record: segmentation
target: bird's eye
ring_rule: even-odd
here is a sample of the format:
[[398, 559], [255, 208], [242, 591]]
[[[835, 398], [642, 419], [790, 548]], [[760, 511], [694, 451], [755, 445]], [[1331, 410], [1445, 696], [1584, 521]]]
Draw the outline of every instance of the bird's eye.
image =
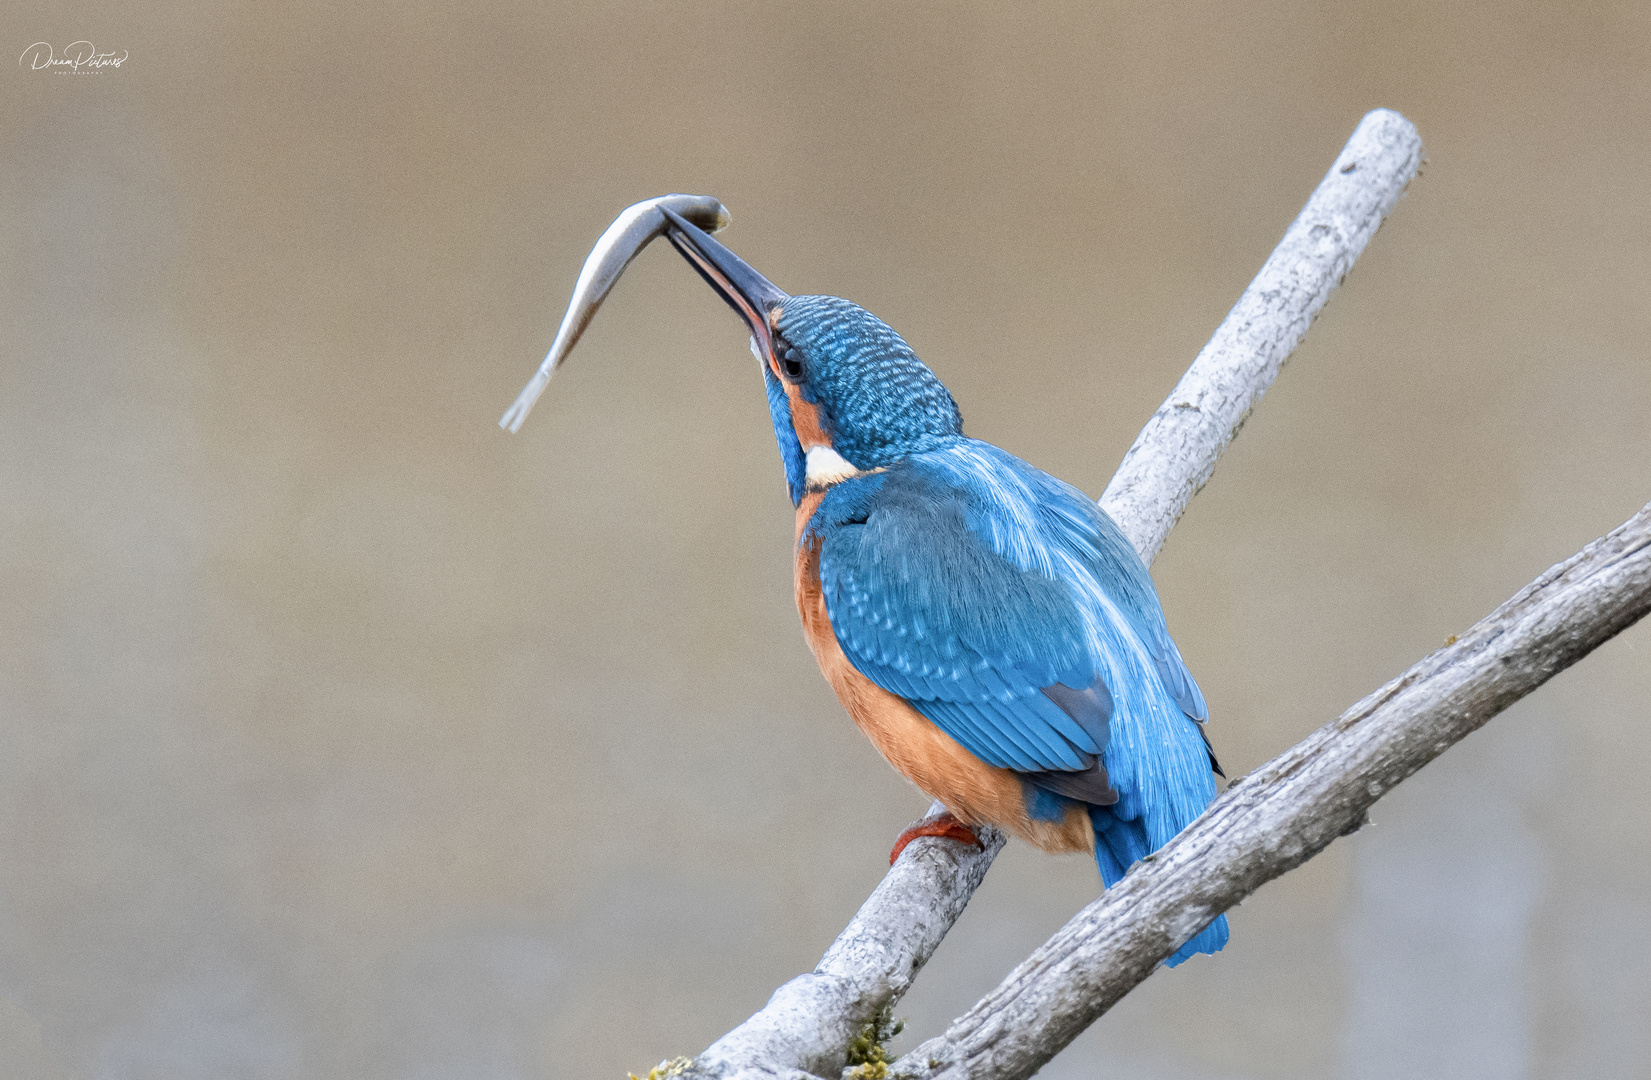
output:
[[785, 349], [779, 358], [779, 366], [784, 376], [790, 381], [799, 382], [805, 380], [806, 368], [802, 355], [795, 347]]

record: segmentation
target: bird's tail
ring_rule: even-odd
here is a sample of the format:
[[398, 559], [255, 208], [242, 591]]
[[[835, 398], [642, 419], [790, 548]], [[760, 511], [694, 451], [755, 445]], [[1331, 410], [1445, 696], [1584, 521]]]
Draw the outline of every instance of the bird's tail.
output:
[[[1148, 837], [1146, 826], [1142, 818], [1126, 819], [1116, 816], [1112, 807], [1091, 805], [1089, 811], [1096, 835], [1095, 854], [1104, 886], [1110, 888], [1122, 879], [1129, 868], [1155, 850]], [[1227, 943], [1229, 934], [1226, 916], [1222, 914], [1187, 942], [1164, 962], [1172, 968], [1197, 953], [1216, 953]]]

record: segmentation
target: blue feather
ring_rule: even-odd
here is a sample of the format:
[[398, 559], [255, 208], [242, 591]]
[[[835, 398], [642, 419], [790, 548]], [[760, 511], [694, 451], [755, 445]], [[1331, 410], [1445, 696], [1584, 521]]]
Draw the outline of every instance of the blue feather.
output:
[[[960, 437], [939, 448], [910, 455], [877, 473], [841, 482], [828, 489], [805, 531], [820, 544], [821, 581], [831, 624], [848, 660], [872, 681], [901, 696], [973, 754], [992, 765], [1031, 774], [1079, 772], [1101, 760], [1118, 798], [1112, 806], [1091, 805], [1098, 867], [1109, 885], [1192, 821], [1215, 795], [1207, 747], [1195, 723], [1208, 715], [1204, 700], [1171, 640], [1147, 569], [1111, 520], [1077, 490], [988, 444]], [[1086, 688], [1097, 682], [1112, 696], [1104, 747], [1042, 690], [1046, 687]], [[1224, 916], [1183, 947], [1172, 962], [1219, 946], [1227, 931]], [[1042, 790], [1032, 774], [1027, 807], [1041, 816], [1054, 813], [1061, 795]]]
[[826, 404], [833, 449], [860, 469], [882, 467], [912, 452], [940, 447], [961, 432], [961, 417], [951, 395], [897, 332], [856, 304], [831, 296], [794, 296], [785, 301], [777, 327], [786, 340], [811, 359], [806, 390], [810, 400]]
[[800, 504], [805, 490], [805, 457], [792, 424], [790, 404], [782, 384], [764, 364], [763, 369], [770, 412], [786, 475], [788, 491], [794, 506]]
[[[897, 333], [862, 308], [835, 297], [786, 298], [777, 318], [777, 331], [806, 374], [794, 390], [813, 406], [832, 449], [862, 474], [829, 486], [805, 528], [804, 543], [818, 542], [820, 579], [830, 623], [848, 661], [872, 682], [900, 696], [982, 762], [1023, 773], [1026, 810], [1039, 820], [1060, 821], [1079, 798], [1088, 804], [1101, 877], [1110, 886], [1199, 815], [1214, 796], [1213, 762], [1199, 726], [1208, 716], [1207, 704], [1171, 639], [1148, 570], [1114, 523], [1078, 490], [991, 445], [965, 438], [954, 398]], [[792, 425], [785, 387], [765, 368], [770, 406], [794, 503], [805, 495], [805, 459]], [[1224, 915], [1183, 946], [1169, 962], [1222, 947], [1228, 934]]]

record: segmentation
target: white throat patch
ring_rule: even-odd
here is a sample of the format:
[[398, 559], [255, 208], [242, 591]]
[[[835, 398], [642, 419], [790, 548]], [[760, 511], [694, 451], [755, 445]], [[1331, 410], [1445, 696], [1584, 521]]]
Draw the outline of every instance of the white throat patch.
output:
[[807, 450], [805, 478], [808, 487], [823, 487], [862, 475], [862, 471], [855, 467], [830, 447], [816, 446]]

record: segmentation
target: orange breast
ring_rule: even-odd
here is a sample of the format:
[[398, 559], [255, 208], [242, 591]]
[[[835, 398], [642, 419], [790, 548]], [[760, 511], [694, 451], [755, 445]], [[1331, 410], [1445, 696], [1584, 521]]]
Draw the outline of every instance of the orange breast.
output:
[[848, 661], [830, 625], [820, 581], [818, 540], [802, 544], [802, 532], [824, 493], [809, 492], [798, 509], [795, 590], [804, 633], [823, 674], [852, 718], [894, 768], [965, 823], [987, 823], [999, 826], [1046, 851], [1091, 851], [1095, 837], [1084, 808], [1074, 805], [1061, 822], [1033, 820], [1026, 810], [1022, 782], [1014, 771], [991, 766], [977, 758], [901, 698], [871, 682]]

